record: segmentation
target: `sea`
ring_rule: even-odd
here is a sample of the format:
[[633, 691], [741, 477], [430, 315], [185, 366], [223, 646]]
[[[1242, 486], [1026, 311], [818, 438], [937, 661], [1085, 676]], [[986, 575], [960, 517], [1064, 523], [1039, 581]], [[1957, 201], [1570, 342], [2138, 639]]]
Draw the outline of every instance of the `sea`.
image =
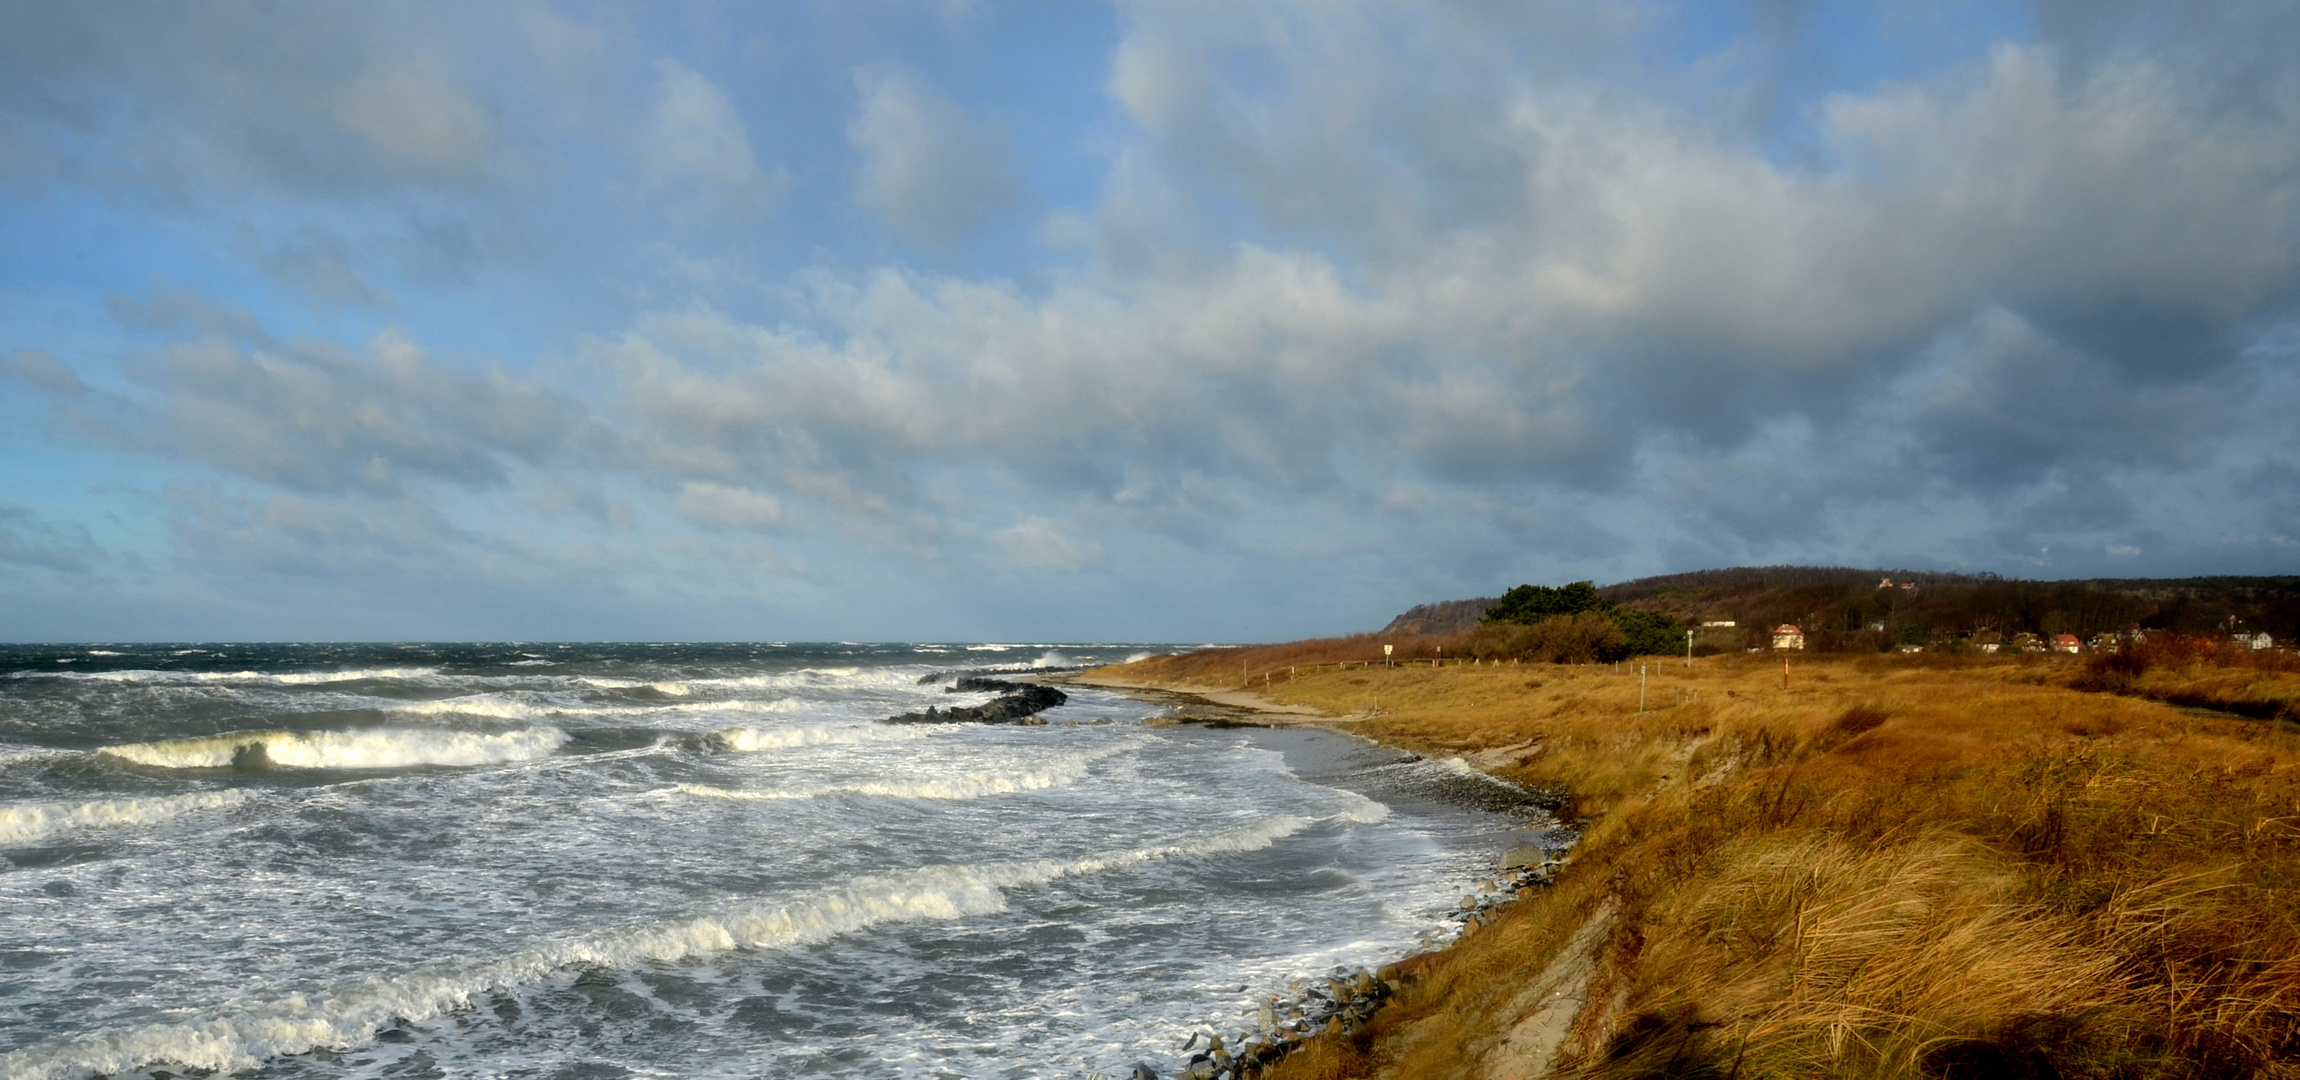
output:
[[1166, 707], [1078, 686], [1038, 724], [883, 724], [894, 714], [991, 701], [992, 692], [951, 692], [954, 672], [1017, 678], [1136, 657], [1171, 646], [1046, 644], [516, 644], [0, 646], [0, 1077], [1081, 1077], [1179, 1069], [1192, 1039], [1251, 1030], [1256, 1005], [1335, 971], [1380, 964], [1449, 938], [1461, 900], [1535, 812], [1463, 796], [1496, 784], [1455, 760], [1422, 759], [1324, 731], [1171, 723]]

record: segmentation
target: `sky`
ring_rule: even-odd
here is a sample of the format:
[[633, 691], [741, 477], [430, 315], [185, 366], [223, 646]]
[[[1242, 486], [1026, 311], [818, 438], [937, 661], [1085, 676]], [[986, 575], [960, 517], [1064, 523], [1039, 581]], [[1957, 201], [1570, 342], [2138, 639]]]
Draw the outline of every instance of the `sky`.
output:
[[0, 640], [1264, 640], [1373, 629], [1409, 605], [1550, 583], [1779, 562], [1998, 573], [2023, 578], [2295, 573], [2300, 566], [2300, 75], [2300, 9], [2286, 2], [1871, 3], [1414, 0], [674, 3], [12, 3], [0, 9]]

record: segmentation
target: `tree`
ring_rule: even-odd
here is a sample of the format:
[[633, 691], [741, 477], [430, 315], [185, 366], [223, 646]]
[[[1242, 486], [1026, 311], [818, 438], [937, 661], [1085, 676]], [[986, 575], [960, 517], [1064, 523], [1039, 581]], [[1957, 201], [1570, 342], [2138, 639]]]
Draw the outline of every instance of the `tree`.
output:
[[1524, 584], [1507, 591], [1488, 613], [1485, 621], [1490, 624], [1540, 625], [1549, 628], [1553, 635], [1564, 633], [1561, 620], [1581, 625], [1595, 622], [1594, 616], [1609, 622], [1614, 633], [1604, 634], [1602, 644], [1594, 640], [1586, 646], [1608, 661], [1624, 655], [1677, 653], [1684, 647], [1684, 625], [1670, 616], [1655, 612], [1624, 610], [1599, 594], [1592, 582], [1582, 581], [1559, 587]]
[[1581, 581], [1558, 587], [1525, 584], [1509, 590], [1486, 615], [1486, 621], [1532, 625], [1550, 617], [1613, 612], [1615, 605], [1598, 594], [1593, 582]]

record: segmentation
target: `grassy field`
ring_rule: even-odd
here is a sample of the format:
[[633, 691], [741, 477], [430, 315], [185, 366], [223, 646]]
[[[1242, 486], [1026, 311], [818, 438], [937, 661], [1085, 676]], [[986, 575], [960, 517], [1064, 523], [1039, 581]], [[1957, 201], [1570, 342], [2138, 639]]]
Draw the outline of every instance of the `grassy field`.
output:
[[1434, 1077], [1572, 1076], [1861, 1077], [2300, 1077], [2300, 738], [2288, 722], [2206, 714], [2145, 698], [2286, 703], [2300, 699], [2300, 675], [2268, 667], [2159, 662], [2121, 679], [2058, 656], [1983, 662], [1928, 655], [1794, 659], [1787, 681], [1771, 655], [1646, 661], [1642, 712], [1637, 665], [1329, 666], [1380, 652], [1363, 639], [1144, 660], [1108, 673], [1173, 686], [1238, 688], [1348, 716], [1351, 730], [1424, 753], [1465, 755], [1494, 773], [1534, 785], [1566, 784], [1587, 835], [1556, 887], [1436, 956], [1369, 1027], [1296, 1053], [1273, 1077]]

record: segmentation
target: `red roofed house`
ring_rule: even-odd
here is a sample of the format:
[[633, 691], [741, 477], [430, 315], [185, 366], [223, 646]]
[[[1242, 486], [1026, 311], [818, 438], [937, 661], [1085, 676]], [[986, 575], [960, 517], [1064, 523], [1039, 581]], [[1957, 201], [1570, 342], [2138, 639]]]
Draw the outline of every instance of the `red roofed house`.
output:
[[2051, 647], [2054, 652], [2077, 653], [2081, 651], [2081, 641], [2076, 635], [2067, 633], [2053, 635], [2051, 642]]
[[1805, 640], [1800, 628], [1792, 624], [1782, 624], [1775, 629], [1772, 636], [1774, 649], [1794, 649], [1801, 650], [1805, 648]]

